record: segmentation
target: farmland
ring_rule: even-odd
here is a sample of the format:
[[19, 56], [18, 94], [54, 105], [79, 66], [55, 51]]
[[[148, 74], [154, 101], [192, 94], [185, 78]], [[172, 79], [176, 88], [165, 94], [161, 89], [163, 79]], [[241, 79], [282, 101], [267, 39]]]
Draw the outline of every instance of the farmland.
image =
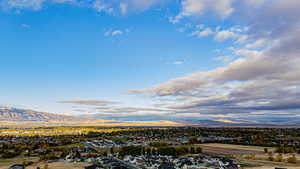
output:
[[[264, 154], [264, 148], [266, 147], [252, 146], [233, 145], [229, 144], [201, 144], [200, 146], [203, 150], [203, 152], [211, 154], [215, 154], [232, 155], [238, 155], [255, 154]], [[268, 148], [272, 151], [274, 151], [274, 148]]]

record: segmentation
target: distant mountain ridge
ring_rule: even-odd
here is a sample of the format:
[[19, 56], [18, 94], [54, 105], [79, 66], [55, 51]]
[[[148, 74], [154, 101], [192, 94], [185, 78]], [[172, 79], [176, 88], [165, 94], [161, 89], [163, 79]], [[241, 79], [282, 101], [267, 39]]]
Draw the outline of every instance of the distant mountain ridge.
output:
[[19, 123], [26, 122], [24, 123], [30, 122], [34, 122], [35, 124], [38, 122], [46, 123], [50, 122], [54, 122], [58, 124], [70, 124], [72, 123], [80, 125], [81, 124], [109, 124], [117, 126], [126, 124], [128, 126], [132, 125], [133, 126], [139, 126], [148, 125], [152, 123], [157, 123], [157, 125], [161, 124], [167, 126], [167, 125], [174, 126], [183, 126], [206, 127], [300, 127], [300, 120], [290, 121], [279, 121], [281, 122], [275, 121], [262, 122], [248, 121], [242, 121], [218, 120], [170, 120], [165, 121], [161, 120], [155, 121], [151, 120], [145, 121], [139, 120], [141, 121], [124, 120], [118, 121], [110, 120], [104, 120], [99, 117], [82, 116], [80, 117], [41, 112], [32, 110], [9, 107], [0, 106], [0, 122], [14, 122]]
[[55, 114], [42, 112], [35, 111], [31, 110], [14, 108], [10, 107], [0, 107], [0, 121], [43, 121], [80, 121], [81, 119], [77, 117], [64, 115]]

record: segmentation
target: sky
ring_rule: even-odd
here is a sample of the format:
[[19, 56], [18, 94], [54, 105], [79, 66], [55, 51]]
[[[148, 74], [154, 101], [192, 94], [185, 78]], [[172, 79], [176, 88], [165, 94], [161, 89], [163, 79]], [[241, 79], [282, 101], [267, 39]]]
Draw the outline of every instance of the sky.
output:
[[259, 122], [276, 121], [300, 121], [300, 0], [294, 0], [96, 0], [0, 0], [0, 105], [71, 115], [94, 116], [106, 119], [133, 120], [222, 120]]

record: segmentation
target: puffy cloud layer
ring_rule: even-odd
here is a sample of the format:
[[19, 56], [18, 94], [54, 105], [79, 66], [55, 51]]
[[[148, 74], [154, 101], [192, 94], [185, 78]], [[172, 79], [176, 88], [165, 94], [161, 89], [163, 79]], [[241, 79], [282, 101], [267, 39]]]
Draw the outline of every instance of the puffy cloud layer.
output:
[[98, 106], [107, 106], [117, 104], [120, 102], [111, 101], [103, 100], [67, 100], [65, 101], [59, 101], [59, 103], [75, 104], [80, 105]]
[[[185, 76], [173, 79], [146, 89], [140, 90], [132, 90], [133, 93], [141, 93], [153, 96], [165, 102], [165, 106], [175, 113], [179, 115], [187, 114], [214, 115], [218, 117], [237, 118], [244, 118], [261, 117], [266, 118], [291, 117], [299, 115], [300, 107], [300, 36], [300, 1], [294, 0], [289, 1], [281, 0], [271, 1], [265, 0], [258, 3], [244, 1], [236, 2], [235, 10], [241, 12], [241, 20], [249, 25], [249, 29], [246, 34], [237, 35], [239, 31], [235, 30], [217, 30], [215, 33], [215, 40], [222, 41], [232, 38], [237, 39], [236, 43], [246, 43], [245, 46], [233, 49], [233, 55], [241, 56], [224, 67], [217, 68], [206, 72], [198, 72]], [[204, 10], [200, 7], [194, 11], [200, 14]], [[255, 16], [248, 18], [249, 12], [257, 14]], [[201, 37], [200, 30], [193, 35]], [[240, 19], [235, 21], [239, 23]]]
[[181, 4], [182, 8], [180, 13], [175, 17], [170, 19], [171, 23], [177, 23], [182, 19], [186, 17], [198, 17], [202, 15], [206, 12], [211, 12], [215, 14], [219, 17], [221, 18], [225, 18], [229, 16], [233, 13], [234, 9], [233, 7], [232, 9], [232, 0], [182, 0]]

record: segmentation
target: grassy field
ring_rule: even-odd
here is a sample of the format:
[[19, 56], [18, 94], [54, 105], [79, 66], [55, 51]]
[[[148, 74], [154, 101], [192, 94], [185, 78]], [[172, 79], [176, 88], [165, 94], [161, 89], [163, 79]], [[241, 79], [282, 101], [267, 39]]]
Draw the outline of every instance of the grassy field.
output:
[[[213, 154], [232, 155], [239, 155], [256, 154], [264, 154], [264, 148], [266, 147], [250, 146], [235, 145], [225, 144], [217, 144], [213, 143], [215, 144], [200, 144], [199, 146], [202, 148], [204, 153]], [[274, 151], [274, 149], [272, 148], [268, 148], [269, 151]]]

